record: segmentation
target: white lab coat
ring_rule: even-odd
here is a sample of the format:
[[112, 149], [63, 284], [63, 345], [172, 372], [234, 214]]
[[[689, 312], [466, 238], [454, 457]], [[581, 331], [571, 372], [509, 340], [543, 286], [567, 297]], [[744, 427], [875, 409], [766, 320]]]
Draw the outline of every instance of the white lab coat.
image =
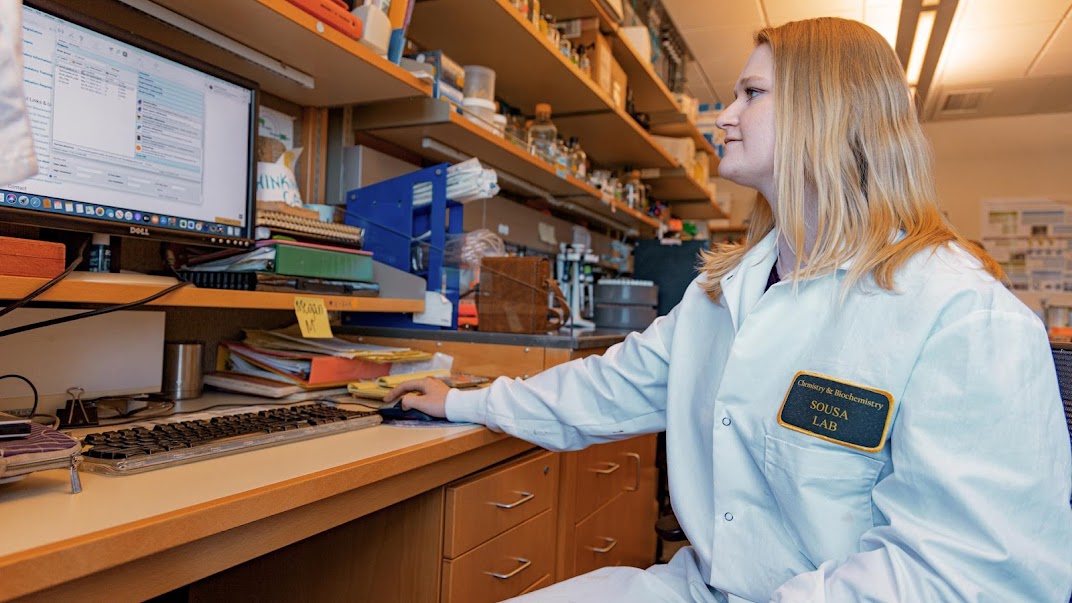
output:
[[[775, 258], [775, 233], [771, 233], [722, 279], [723, 304], [714, 304], [694, 282], [670, 315], [598, 356], [570, 362], [526, 380], [498, 379], [486, 390], [449, 393], [445, 410], [450, 420], [479, 422], [552, 449], [565, 450], [665, 429], [670, 492], [676, 515], [693, 548], [648, 571], [612, 567], [529, 595], [535, 600], [794, 602], [936, 601], [1065, 602], [1072, 588], [1072, 510], [1069, 505], [1072, 469], [1067, 432], [1046, 333], [1038, 318], [960, 248], [918, 254], [898, 272], [895, 294], [874, 287], [853, 290], [839, 307], [843, 271], [798, 284], [783, 280], [763, 293]], [[782, 426], [777, 418], [799, 370], [890, 393], [894, 405], [880, 451], [866, 452]]]
[[37, 173], [37, 165], [29, 119], [26, 112], [23, 85], [22, 50], [21, 45], [22, 32], [21, 25], [22, 2], [14, 0], [0, 0], [0, 185], [18, 182]]

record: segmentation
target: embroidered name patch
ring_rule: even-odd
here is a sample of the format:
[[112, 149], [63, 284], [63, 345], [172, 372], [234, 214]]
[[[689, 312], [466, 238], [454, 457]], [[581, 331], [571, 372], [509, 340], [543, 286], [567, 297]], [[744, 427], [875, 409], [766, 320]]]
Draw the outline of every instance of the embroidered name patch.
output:
[[837, 380], [827, 376], [801, 371], [796, 374], [783, 402], [778, 419], [779, 424], [789, 429], [818, 437], [831, 442], [867, 452], [877, 452], [883, 448], [894, 404], [893, 397], [887, 392]]

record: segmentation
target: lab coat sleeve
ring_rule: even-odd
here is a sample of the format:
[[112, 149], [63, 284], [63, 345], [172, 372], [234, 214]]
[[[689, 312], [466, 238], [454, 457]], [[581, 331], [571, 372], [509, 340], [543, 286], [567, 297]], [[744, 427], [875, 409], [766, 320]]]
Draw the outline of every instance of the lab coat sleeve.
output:
[[450, 391], [446, 401], [446, 413], [449, 420], [481, 423], [496, 431], [502, 431], [552, 450], [577, 450], [593, 444], [664, 430], [667, 380], [670, 344], [678, 312], [676, 308], [669, 315], [659, 318], [644, 332], [629, 335], [624, 341], [610, 348], [601, 356], [590, 356], [550, 368], [529, 379], [498, 378], [489, 388], [473, 391]]
[[890, 523], [870, 530], [861, 537], [860, 552], [844, 559], [825, 561], [814, 571], [793, 577], [773, 593], [772, 600], [779, 603], [861, 601], [1068, 601], [1072, 585], [1072, 512], [1070, 508], [1070, 450], [1052, 358], [1045, 332], [1037, 320], [1024, 314], [987, 311], [972, 313], [941, 329], [925, 344], [903, 396], [890, 441], [893, 471], [874, 488], [872, 502]]

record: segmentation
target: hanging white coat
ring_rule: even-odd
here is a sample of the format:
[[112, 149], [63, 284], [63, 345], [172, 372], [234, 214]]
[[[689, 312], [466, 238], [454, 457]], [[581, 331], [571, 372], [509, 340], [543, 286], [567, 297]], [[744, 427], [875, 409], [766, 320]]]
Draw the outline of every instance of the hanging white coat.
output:
[[0, 1], [0, 185], [16, 182], [34, 175], [38, 169], [29, 120], [26, 112], [23, 83], [22, 50], [21, 40], [22, 36], [22, 2]]
[[822, 602], [869, 601], [1067, 601], [1072, 590], [1072, 462], [1047, 335], [1038, 318], [958, 247], [918, 254], [897, 273], [895, 293], [871, 285], [854, 288], [839, 305], [844, 271], [797, 284], [783, 280], [764, 292], [775, 257], [775, 233], [771, 233], [722, 279], [723, 303], [713, 303], [695, 282], [670, 314], [599, 356], [570, 362], [526, 380], [499, 379], [486, 390], [449, 393], [446, 408], [450, 420], [478, 422], [554, 450], [567, 450], [665, 429], [670, 492], [677, 517], [693, 548], [648, 572], [619, 568], [599, 571], [598, 579], [561, 583], [546, 591], [546, 600]]

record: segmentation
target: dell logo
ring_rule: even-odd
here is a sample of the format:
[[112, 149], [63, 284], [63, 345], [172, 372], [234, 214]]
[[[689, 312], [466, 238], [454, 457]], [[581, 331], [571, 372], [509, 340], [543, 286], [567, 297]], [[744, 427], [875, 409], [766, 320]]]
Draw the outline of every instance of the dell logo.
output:
[[134, 235], [138, 235], [147, 237], [151, 235], [149, 229], [142, 227], [130, 226], [130, 234]]

